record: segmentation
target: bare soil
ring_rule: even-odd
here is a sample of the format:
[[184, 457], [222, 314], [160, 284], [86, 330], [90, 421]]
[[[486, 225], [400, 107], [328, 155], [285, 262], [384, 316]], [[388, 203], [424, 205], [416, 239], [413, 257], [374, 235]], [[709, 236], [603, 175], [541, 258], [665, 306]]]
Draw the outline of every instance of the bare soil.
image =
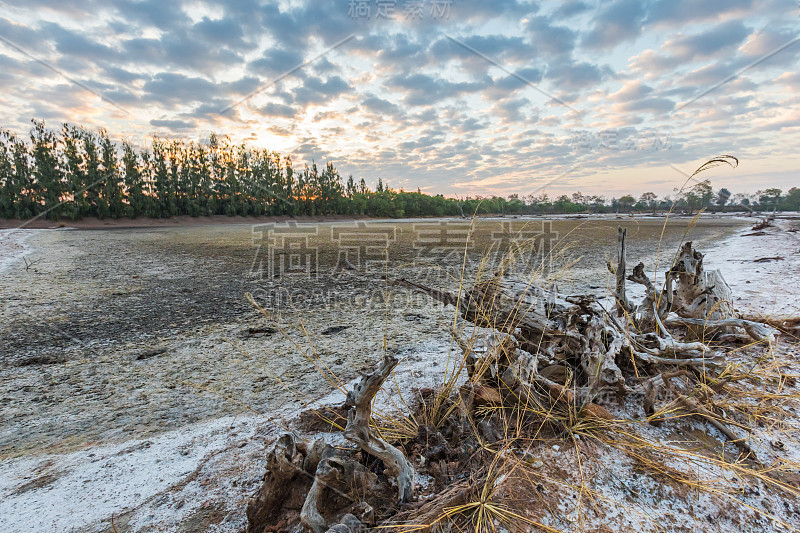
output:
[[[333, 231], [358, 229], [357, 222], [328, 222], [317, 225], [309, 245], [319, 253], [312, 272], [305, 274], [270, 273], [262, 224], [80, 231], [48, 230], [34, 232], [23, 255], [35, 265], [27, 270], [21, 257], [6, 267], [0, 279], [0, 398], [0, 458], [51, 450], [64, 451], [96, 443], [152, 435], [198, 421], [247, 411], [272, 412], [303, 394], [315, 399], [330, 390], [297, 347], [308, 350], [310, 340], [322, 361], [347, 380], [379, 354], [386, 334], [388, 348], [401, 352], [441, 338], [453, 316], [423, 296], [388, 288], [383, 276], [417, 279], [456, 290], [464, 264], [466, 280], [493, 247], [507, 248], [509, 234], [538, 235], [544, 230], [553, 234], [554, 269], [571, 265], [563, 290], [604, 292], [610, 281], [605, 268], [605, 253], [612, 251], [618, 223], [629, 227], [630, 257], [646, 260], [648, 270], [655, 267], [653, 245], [661, 236], [664, 219], [553, 220], [545, 227], [542, 220], [492, 219], [476, 221], [465, 261], [461, 239], [469, 228], [469, 221], [448, 221], [449, 244], [432, 243], [442, 250], [420, 249], [419, 239], [442, 221], [362, 222], [371, 231], [392, 235], [386, 263], [384, 253], [337, 239]], [[743, 222], [728, 218], [704, 220], [689, 232], [688, 237], [709, 245], [739, 228]], [[668, 255], [687, 234], [690, 219], [672, 219], [664, 235], [660, 271], [667, 270]], [[263, 324], [244, 299], [246, 291], [282, 316], [279, 322], [294, 338]], [[290, 394], [278, 382], [297, 392]]]

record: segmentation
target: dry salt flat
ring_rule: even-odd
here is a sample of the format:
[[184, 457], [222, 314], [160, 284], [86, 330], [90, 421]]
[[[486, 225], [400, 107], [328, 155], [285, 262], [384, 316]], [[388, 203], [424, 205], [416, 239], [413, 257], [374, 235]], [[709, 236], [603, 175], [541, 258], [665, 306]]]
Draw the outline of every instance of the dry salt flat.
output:
[[[0, 531], [146, 531], [241, 531], [246, 524], [244, 507], [262, 475], [265, 450], [273, 437], [294, 427], [304, 402], [290, 401], [269, 412], [242, 414], [207, 420], [145, 438], [137, 438], [109, 444], [89, 445], [70, 453], [47, 453], [0, 460]], [[579, 512], [579, 501], [564, 500], [552, 525], [567, 530], [581, 531], [604, 526], [613, 530], [648, 527], [658, 522], [667, 530], [691, 530], [703, 519], [703, 530], [721, 530], [726, 524], [719, 501], [701, 494], [691, 506], [672, 500], [669, 490], [634, 474], [630, 462], [619, 453], [609, 452], [603, 467], [587, 474], [601, 480], [602, 496], [625, 511], [609, 512], [603, 519], [588, 517]], [[796, 233], [787, 232], [792, 222], [781, 221], [765, 235], [747, 237], [745, 228], [711, 248], [706, 247], [707, 268], [721, 268], [740, 303], [740, 309], [783, 314], [798, 313], [796, 300], [790, 289], [800, 281], [800, 243]], [[381, 400], [386, 409], [402, 403], [398, 392], [439, 383], [454, 349], [447, 339], [436, 340], [409, 338], [398, 354], [402, 361], [397, 371], [397, 385]], [[765, 523], [757, 517], [729, 516], [744, 531], [782, 531], [778, 525]], [[541, 452], [543, 461], [574, 469], [574, 461], [556, 447]], [[316, 396], [306, 395], [304, 399], [333, 404], [341, 401], [341, 393], [329, 393], [326, 389]], [[627, 503], [632, 495], [648, 494], [650, 507], [643, 506], [641, 498], [632, 510]], [[9, 263], [19, 259], [23, 239], [6, 248], [17, 254]], [[776, 510], [783, 518], [791, 518], [797, 507]], [[787, 443], [793, 460], [798, 460], [798, 443]], [[235, 331], [216, 332], [210, 342], [218, 341]], [[758, 258], [782, 256], [781, 260], [753, 263]], [[380, 348], [372, 345], [370, 354], [379, 357]], [[441, 311], [441, 317], [445, 322], [452, 314]], [[780, 507], [783, 502], [770, 500], [769, 505]], [[711, 527], [708, 516], [716, 517], [717, 523]], [[368, 319], [380, 322], [380, 313]]]
[[14, 263], [22, 259], [30, 248], [27, 243], [37, 230], [17, 229], [0, 229], [0, 274], [11, 268]]

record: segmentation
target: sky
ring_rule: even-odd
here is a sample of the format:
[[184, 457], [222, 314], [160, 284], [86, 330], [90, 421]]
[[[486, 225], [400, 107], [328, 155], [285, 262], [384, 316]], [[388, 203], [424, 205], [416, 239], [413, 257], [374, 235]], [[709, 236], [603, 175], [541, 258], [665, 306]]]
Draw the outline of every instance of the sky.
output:
[[392, 187], [450, 196], [560, 194], [576, 192], [610, 197], [652, 191], [661, 196], [672, 194], [704, 160], [725, 153], [740, 158], [739, 168], [720, 167], [698, 176], [735, 193], [800, 186], [800, 4], [795, 0], [628, 0], [540, 2], [513, 0], [337, 0], [328, 1], [42, 0], [0, 2], [0, 127], [25, 135], [33, 117], [56, 129], [64, 122], [106, 129], [112, 137], [144, 146], [153, 134], [204, 141], [212, 131], [229, 135], [232, 140], [292, 155], [295, 163], [332, 161], [341, 173], [373, 183], [380, 177]]

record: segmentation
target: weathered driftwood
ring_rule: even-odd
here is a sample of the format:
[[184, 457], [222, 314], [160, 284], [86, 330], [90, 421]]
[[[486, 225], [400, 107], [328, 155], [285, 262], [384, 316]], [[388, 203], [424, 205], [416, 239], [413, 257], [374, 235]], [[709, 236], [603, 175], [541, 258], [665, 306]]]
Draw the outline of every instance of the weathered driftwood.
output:
[[324, 442], [320, 441], [310, 444], [299, 441], [291, 434], [287, 433], [279, 437], [267, 455], [266, 470], [262, 484], [254, 497], [248, 503], [246, 512], [248, 520], [248, 532], [254, 533], [263, 531], [280, 520], [285, 515], [299, 512], [308, 487], [311, 485]]
[[[314, 533], [323, 533], [329, 530], [326, 519], [323, 515], [323, 509], [327, 506], [335, 512], [341, 509], [352, 507], [354, 493], [361, 494], [371, 491], [375, 487], [377, 477], [374, 473], [370, 472], [359, 462], [337, 455], [335, 449], [328, 446], [323, 453], [316, 469], [313, 483], [308, 493], [300, 514], [300, 521], [303, 526]], [[339, 527], [337, 531], [362, 522], [348, 512], [340, 521], [345, 522], [345, 517], [349, 517], [343, 527]], [[335, 502], [333, 506], [328, 502]]]
[[665, 324], [670, 326], [687, 325], [703, 326], [710, 329], [735, 327], [744, 329], [751, 338], [758, 341], [764, 341], [773, 342], [775, 337], [773, 328], [765, 324], [749, 320], [738, 318], [726, 318], [714, 320], [709, 320], [696, 318], [672, 317], [664, 320]]
[[615, 293], [617, 316], [622, 317], [632, 309], [632, 305], [626, 297], [626, 289], [625, 285], [626, 273], [626, 252], [627, 242], [626, 244], [627, 229], [619, 226], [618, 231], [617, 265], [615, 269], [616, 279], [616, 289]]
[[[710, 348], [705, 342], [677, 340], [667, 327], [704, 327], [704, 335], [689, 331], [690, 337], [709, 339], [734, 327], [744, 328], [755, 340], [772, 340], [771, 328], [733, 317], [730, 289], [720, 273], [703, 269], [703, 256], [687, 242], [681, 249], [675, 264], [667, 273], [663, 287], [659, 290], [647, 276], [640, 262], [629, 275], [626, 268], [627, 232], [619, 227], [616, 263], [607, 265], [616, 278], [614, 292], [616, 313], [605, 308], [592, 295], [563, 295], [551, 286], [505, 278], [500, 272], [488, 279], [479, 281], [458, 295], [402, 279], [394, 282], [423, 292], [444, 304], [456, 306], [463, 318], [479, 326], [493, 329], [513, 339], [517, 348], [526, 355], [510, 358], [506, 353], [504, 361], [486, 356], [476, 357], [477, 350], [464, 341], [459, 342], [466, 355], [466, 365], [471, 381], [482, 366], [499, 376], [507, 389], [516, 391], [516, 395], [538, 394], [584, 406], [608, 391], [621, 395], [642, 388], [635, 382], [627, 382], [621, 367], [628, 364], [666, 369], [670, 367], [712, 369], [722, 365], [723, 352]], [[628, 299], [625, 287], [626, 280], [645, 286], [645, 298], [636, 305]], [[545, 369], [570, 378], [570, 391], [544, 373]]]
[[[268, 453], [266, 469], [262, 485], [247, 506], [248, 533], [278, 530], [290, 523], [300, 522], [306, 531], [313, 533], [337, 532], [344, 533], [361, 531], [365, 524], [373, 525], [375, 516], [371, 506], [359, 500], [365, 493], [384, 501], [390, 501], [391, 489], [386, 480], [378, 484], [378, 477], [348, 451], [337, 450], [321, 440], [307, 442], [287, 433], [279, 438]], [[387, 356], [371, 374], [367, 375], [348, 393], [346, 404], [350, 409], [344, 436], [365, 451], [384, 462], [386, 474], [395, 478], [399, 502], [405, 502], [412, 498], [415, 486], [416, 472], [402, 451], [379, 437], [371, 426], [371, 402], [398, 362], [394, 357]]]
[[619, 365], [620, 355], [627, 361], [632, 355], [643, 364], [672, 364], [684, 366], [712, 365], [712, 358], [718, 355], [701, 342], [683, 343], [671, 338], [663, 338], [654, 333], [638, 333], [623, 326], [600, 305], [594, 297], [586, 295], [565, 296], [548, 288], [495, 276], [489, 280], [477, 283], [459, 299], [439, 291], [430, 291], [424, 286], [403, 280], [398, 283], [423, 291], [446, 304], [457, 303], [462, 317], [480, 326], [489, 327], [508, 334], [516, 340], [523, 351], [543, 357], [530, 362], [525, 379], [539, 384], [549, 390], [552, 386], [533, 370], [544, 364], [571, 365], [584, 376], [582, 392], [590, 399], [604, 390], [623, 394], [626, 384]]
[[726, 438], [736, 446], [745, 457], [757, 462], [759, 461], [755, 453], [745, 441], [745, 440], [737, 436], [733, 431], [720, 421], [719, 417], [702, 406], [696, 399], [677, 393], [676, 394], [679, 402], [690, 412], [708, 422], [721, 432]]
[[[465, 482], [451, 484], [435, 498], [412, 504], [413, 507], [398, 514], [387, 527], [390, 531], [396, 526], [406, 526], [402, 528], [398, 527], [398, 531], [411, 530], [420, 533], [445, 530], [440, 527], [443, 520], [447, 515], [447, 510], [461, 506], [469, 502], [471, 494], [476, 490], [472, 483]], [[408, 526], [410, 520], [415, 526]]]
[[761, 324], [765, 324], [782, 332], [790, 333], [800, 328], [800, 316], [774, 316], [752, 315], [742, 315], [742, 319]]
[[352, 407], [348, 415], [348, 420], [344, 434], [347, 439], [356, 444], [364, 451], [382, 460], [386, 468], [386, 473], [396, 478], [398, 493], [398, 501], [407, 502], [413, 496], [416, 474], [414, 469], [401, 450], [393, 446], [378, 436], [371, 426], [371, 402], [383, 384], [398, 362], [396, 358], [386, 355], [382, 365], [370, 374], [364, 377], [352, 390], [348, 392], [346, 404]]
[[670, 272], [670, 276], [677, 276], [675, 295], [671, 310], [684, 318], [694, 318], [714, 321], [734, 317], [731, 289], [718, 269], [709, 271], [703, 269], [703, 255], [694, 249], [691, 242], [687, 242], [682, 247], [677, 260]]

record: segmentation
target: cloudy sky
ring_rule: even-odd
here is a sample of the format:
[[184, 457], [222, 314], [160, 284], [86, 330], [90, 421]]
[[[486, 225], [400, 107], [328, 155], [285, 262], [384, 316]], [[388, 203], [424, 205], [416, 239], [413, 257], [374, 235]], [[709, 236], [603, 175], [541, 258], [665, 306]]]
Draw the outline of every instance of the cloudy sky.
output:
[[796, 0], [636, 0], [541, 2], [506, 0], [234, 1], [212, 2], [177, 0], [35, 0], [0, 2], [0, 127], [25, 133], [33, 116], [56, 128], [63, 121], [108, 129], [112, 136], [143, 144], [153, 134], [203, 140], [212, 131], [227, 133], [233, 139], [295, 155], [296, 162], [333, 160], [341, 172], [373, 182], [380, 176], [392, 186], [448, 195], [581, 192], [608, 196], [649, 191], [667, 195], [708, 157], [729, 152], [742, 160], [738, 169], [717, 169], [703, 176], [736, 192], [800, 185], [800, 9]]

